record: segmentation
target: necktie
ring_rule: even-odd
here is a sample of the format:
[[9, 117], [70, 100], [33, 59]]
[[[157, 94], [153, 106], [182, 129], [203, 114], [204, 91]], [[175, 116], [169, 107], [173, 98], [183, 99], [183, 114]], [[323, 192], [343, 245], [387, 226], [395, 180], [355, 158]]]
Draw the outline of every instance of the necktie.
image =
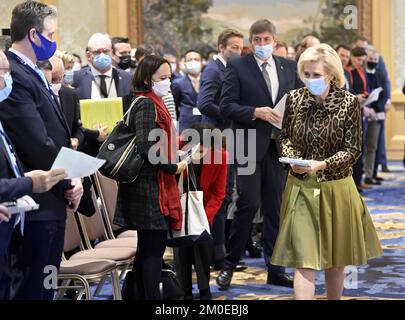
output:
[[269, 64], [266, 62], [264, 62], [261, 66], [262, 70], [262, 74], [263, 76], [269, 91], [271, 99], [273, 100], [272, 97], [272, 87], [270, 78], [269, 74], [266, 69]]
[[106, 82], [105, 78], [108, 76], [105, 75], [101, 75], [99, 76], [100, 80], [100, 92], [103, 97], [106, 98], [108, 97], [107, 86], [106, 87]]

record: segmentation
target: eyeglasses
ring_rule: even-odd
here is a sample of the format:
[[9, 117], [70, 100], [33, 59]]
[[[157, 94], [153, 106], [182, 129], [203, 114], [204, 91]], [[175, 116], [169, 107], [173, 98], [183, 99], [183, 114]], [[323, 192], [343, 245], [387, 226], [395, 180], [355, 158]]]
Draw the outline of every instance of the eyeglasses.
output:
[[96, 51], [92, 51], [90, 52], [94, 55], [99, 55], [103, 53], [107, 55], [110, 54], [111, 50], [112, 49], [101, 49]]

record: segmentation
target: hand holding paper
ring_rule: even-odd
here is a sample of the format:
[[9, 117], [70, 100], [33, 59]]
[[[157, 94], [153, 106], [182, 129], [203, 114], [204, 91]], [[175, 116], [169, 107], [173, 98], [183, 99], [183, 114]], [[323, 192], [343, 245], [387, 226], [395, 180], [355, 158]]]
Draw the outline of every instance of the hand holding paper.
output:
[[287, 98], [287, 94], [285, 94], [281, 100], [279, 102], [273, 109], [273, 111], [277, 112], [281, 119], [280, 122], [277, 123], [273, 122], [272, 123], [275, 127], [281, 130], [282, 128], [283, 119], [285, 111], [286, 104]]
[[68, 175], [67, 179], [80, 178], [89, 176], [95, 173], [105, 162], [105, 160], [103, 160], [89, 156], [81, 152], [76, 151], [63, 147], [59, 153], [51, 169], [64, 169]]

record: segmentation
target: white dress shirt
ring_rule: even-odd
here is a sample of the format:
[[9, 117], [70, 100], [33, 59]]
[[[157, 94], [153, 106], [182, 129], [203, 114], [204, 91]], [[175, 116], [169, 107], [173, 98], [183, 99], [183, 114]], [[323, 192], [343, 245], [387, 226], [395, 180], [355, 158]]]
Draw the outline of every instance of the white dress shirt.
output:
[[116, 89], [115, 82], [112, 76], [112, 68], [107, 72], [103, 74], [101, 73], [91, 65], [90, 67], [94, 78], [92, 82], [91, 97], [91, 99], [100, 99], [105, 98], [101, 95], [100, 88], [100, 75], [104, 75], [106, 76], [105, 81], [108, 94], [108, 98], [117, 98], [117, 93]]
[[266, 69], [269, 75], [271, 83], [272, 91], [272, 100], [274, 105], [276, 102], [279, 90], [279, 83], [278, 74], [274, 58], [271, 56], [267, 61], [263, 61], [259, 59], [254, 55], [254, 56], [259, 67], [260, 71], [262, 71], [262, 64], [266, 62], [268, 63], [266, 67]]

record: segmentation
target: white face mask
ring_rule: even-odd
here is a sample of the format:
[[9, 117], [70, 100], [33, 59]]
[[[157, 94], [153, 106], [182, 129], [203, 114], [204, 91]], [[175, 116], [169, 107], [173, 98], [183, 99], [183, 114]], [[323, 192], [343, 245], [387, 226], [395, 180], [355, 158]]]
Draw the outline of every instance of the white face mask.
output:
[[61, 90], [62, 84], [63, 83], [57, 83], [59, 84], [52, 83], [51, 86], [52, 90], [55, 95], [59, 95], [59, 91]]
[[193, 60], [194, 61], [190, 61], [185, 64], [186, 69], [187, 73], [192, 74], [199, 74], [201, 72], [202, 66], [201, 62], [200, 62]]
[[152, 88], [154, 92], [157, 96], [162, 97], [166, 96], [170, 92], [171, 84], [171, 83], [170, 79], [166, 79], [158, 82], [153, 82], [153, 86]]

